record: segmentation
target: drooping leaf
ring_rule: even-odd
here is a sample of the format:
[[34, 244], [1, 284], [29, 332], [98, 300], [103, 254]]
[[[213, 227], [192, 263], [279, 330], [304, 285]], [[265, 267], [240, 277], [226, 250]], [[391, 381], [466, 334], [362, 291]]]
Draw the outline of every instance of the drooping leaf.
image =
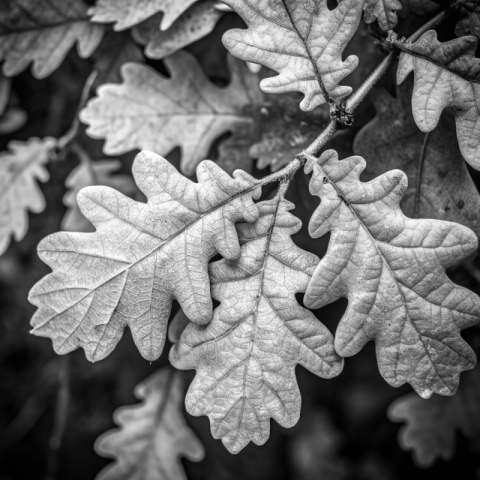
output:
[[331, 99], [338, 101], [350, 93], [353, 89], [338, 84], [357, 67], [358, 57], [350, 56], [342, 61], [342, 53], [358, 27], [362, 13], [364, 0], [346, 0], [333, 10], [329, 10], [326, 0], [307, 0], [299, 2], [294, 0], [263, 0], [253, 4], [246, 0], [226, 0], [225, 3], [231, 7], [242, 17], [249, 27], [245, 30], [236, 29], [228, 31], [223, 38], [224, 44], [232, 54], [244, 60], [264, 65], [278, 72], [279, 76], [263, 79], [259, 86], [267, 93], [302, 92], [305, 96], [300, 105], [303, 110], [309, 111]]
[[122, 67], [124, 82], [120, 85], [104, 85], [98, 89], [98, 97], [94, 98], [80, 114], [81, 120], [89, 124], [88, 134], [95, 138], [106, 138], [104, 152], [109, 155], [124, 153], [137, 148], [150, 150], [164, 156], [179, 145], [182, 149], [181, 170], [188, 175], [192, 174], [200, 161], [207, 156], [212, 142], [239, 122], [252, 124], [253, 120], [247, 109], [261, 100], [255, 75], [251, 74], [242, 62], [229, 59], [232, 80], [227, 88], [219, 88], [209, 81], [194, 58], [186, 51], [179, 51], [164, 61], [171, 73], [171, 78], [165, 78], [146, 66], [130, 63]]
[[114, 421], [120, 428], [107, 432], [97, 439], [95, 450], [100, 455], [117, 459], [97, 475], [96, 480], [186, 480], [186, 475], [179, 460], [181, 456], [196, 462], [204, 458], [204, 448], [184, 420], [181, 410], [183, 401], [181, 376], [170, 369], [162, 369], [139, 384], [135, 390], [135, 396], [144, 402], [139, 405], [120, 407], [114, 414]]
[[39, 308], [32, 319], [32, 333], [52, 339], [55, 352], [64, 354], [82, 346], [89, 360], [96, 361], [105, 357], [115, 348], [126, 326], [130, 327], [134, 341], [145, 359], [154, 360], [160, 356], [165, 340], [167, 323], [173, 299], [177, 299], [191, 321], [202, 323], [210, 321], [213, 312], [208, 275], [208, 260], [218, 253], [229, 259], [237, 258], [240, 252], [234, 221], [256, 221], [258, 211], [252, 200], [259, 192], [258, 182], [242, 171], [236, 171], [233, 179], [211, 161], [202, 162], [197, 169], [198, 183], [192, 182], [180, 174], [167, 160], [150, 152], [141, 152], [134, 161], [133, 172], [137, 185], [148, 198], [148, 203], [137, 202], [108, 187], [100, 186], [84, 188], [76, 197], [81, 211], [96, 228], [96, 233], [56, 233], [45, 238], [38, 246], [39, 256], [54, 270], [34, 286], [28, 300]]
[[419, 220], [406, 218], [398, 206], [407, 188], [407, 176], [398, 169], [388, 172], [367, 183], [359, 182], [359, 176], [365, 168], [365, 160], [361, 157], [352, 157], [339, 161], [336, 152], [328, 150], [317, 161], [311, 156], [306, 171], [314, 171], [310, 186], [311, 193], [320, 197], [322, 201], [310, 220], [309, 232], [315, 239], [331, 231], [328, 250], [313, 274], [304, 299], [305, 305], [310, 308], [319, 308], [345, 296], [349, 301], [348, 308], [337, 329], [335, 343], [336, 351], [343, 356], [351, 356], [359, 352], [368, 341], [374, 340], [380, 373], [391, 386], [400, 386], [408, 381], [421, 396], [428, 398], [431, 394], [452, 395], [456, 391], [461, 371], [473, 368], [477, 357], [460, 335], [460, 331], [480, 321], [480, 298], [470, 291], [453, 283], [446, 275], [445, 269], [468, 257], [477, 248], [477, 236], [463, 225], [435, 220]]
[[479, 367], [469, 372], [465, 373], [458, 391], [454, 397], [443, 397], [435, 395], [430, 400], [425, 400], [412, 393], [399, 398], [390, 405], [388, 415], [391, 421], [407, 423], [399, 433], [399, 443], [404, 450], [412, 450], [415, 462], [420, 466], [425, 468], [430, 466], [440, 458], [444, 460], [450, 460], [455, 452], [456, 437], [457, 431], [470, 438], [480, 438], [480, 413], [478, 407], [480, 403], [480, 382]]
[[[398, 21], [397, 12], [402, 9], [402, 5], [399, 0], [365, 0], [364, 11], [364, 21], [368, 24], [375, 22], [377, 20], [380, 27], [383, 31], [388, 31], [396, 27]], [[339, 3], [344, 1], [346, 0], [339, 0]]]
[[38, 78], [44, 78], [58, 68], [68, 52], [77, 41], [78, 54], [84, 58], [89, 57], [100, 43], [103, 33], [103, 27], [90, 23], [86, 13], [87, 8], [82, 0], [3, 0], [0, 6], [0, 60], [4, 60], [3, 71], [5, 75], [10, 76], [18, 74], [33, 62], [32, 72]]
[[89, 186], [102, 185], [114, 188], [127, 196], [131, 196], [135, 193], [136, 189], [134, 182], [131, 176], [127, 175], [112, 175], [112, 173], [118, 170], [121, 166], [121, 162], [117, 160], [106, 160], [87, 163], [83, 162], [75, 168], [74, 168], [65, 181], [65, 185], [68, 190], [64, 197], [63, 201], [67, 209], [62, 221], [61, 228], [68, 231], [91, 232], [95, 230], [92, 225], [81, 212], [77, 202], [77, 196], [81, 189]]
[[105, 37], [93, 56], [94, 63], [94, 67], [97, 73], [95, 81], [95, 87], [99, 86], [105, 83], [122, 83], [121, 68], [125, 63], [133, 62], [144, 63], [144, 58], [141, 49], [133, 40], [128, 32], [121, 33], [115, 32], [110, 32]]
[[415, 71], [415, 82], [412, 100], [413, 114], [418, 127], [424, 132], [430, 132], [437, 126], [443, 109], [450, 106], [454, 108], [457, 130], [457, 134], [462, 154], [467, 162], [475, 168], [480, 170], [480, 60], [474, 57], [478, 41], [476, 37], [470, 36], [456, 39], [442, 43], [438, 42], [435, 30], [428, 31], [413, 45], [403, 44], [397, 75], [398, 84], [402, 83], [411, 71]]
[[146, 45], [145, 50], [145, 55], [150, 58], [155, 59], [162, 59], [184, 47], [204, 37], [213, 30], [217, 22], [224, 13], [214, 7], [215, 2], [212, 0], [194, 4], [179, 17], [168, 30], [159, 30], [158, 26], [161, 14], [158, 14], [146, 20], [133, 28], [132, 33], [135, 40], [142, 45]]
[[5, 252], [12, 236], [18, 241], [25, 236], [28, 226], [28, 217], [27, 210], [37, 213], [43, 212], [45, 205], [45, 200], [38, 186], [37, 181], [46, 182], [50, 177], [44, 165], [48, 162], [50, 153], [55, 145], [55, 139], [47, 137], [42, 140], [37, 138], [30, 138], [27, 142], [13, 141], [9, 143], [9, 151], [0, 153], [0, 254]]
[[92, 16], [91, 20], [95, 22], [106, 23], [115, 22], [114, 30], [123, 30], [134, 26], [159, 12], [163, 12], [163, 16], [159, 29], [164, 30], [169, 28], [181, 14], [198, 0], [97, 0], [96, 5], [88, 10], [88, 14]]
[[401, 202], [402, 211], [410, 218], [430, 218], [460, 223], [472, 229], [480, 238], [480, 199], [478, 191], [469, 173], [458, 146], [453, 117], [449, 111], [444, 112], [436, 128], [431, 133], [423, 133], [417, 127], [412, 115], [411, 100], [412, 82], [404, 82], [397, 90], [396, 100], [385, 91], [379, 89], [373, 99], [377, 112], [376, 116], [356, 137], [354, 149], [356, 153], [368, 159], [367, 167], [362, 176], [364, 182], [395, 168], [403, 169], [408, 179], [408, 187]]
[[251, 441], [259, 445], [264, 444], [269, 437], [271, 417], [285, 427], [292, 427], [299, 419], [301, 399], [295, 376], [295, 365], [300, 364], [320, 377], [330, 378], [339, 374], [343, 364], [334, 351], [332, 334], [312, 313], [298, 304], [294, 294], [304, 291], [319, 258], [295, 246], [290, 237], [301, 228], [301, 222], [288, 212], [295, 206], [278, 194], [274, 199], [259, 203], [260, 219], [254, 224], [239, 223], [236, 228], [243, 248], [237, 261], [221, 260], [210, 265], [210, 275], [213, 297], [221, 302], [209, 324], [203, 328], [193, 324], [188, 325], [170, 353], [170, 361], [179, 369], [197, 369], [197, 374], [189, 389], [186, 399], [187, 411], [193, 415], [209, 415], [213, 438], [220, 438], [230, 452], [237, 453]]

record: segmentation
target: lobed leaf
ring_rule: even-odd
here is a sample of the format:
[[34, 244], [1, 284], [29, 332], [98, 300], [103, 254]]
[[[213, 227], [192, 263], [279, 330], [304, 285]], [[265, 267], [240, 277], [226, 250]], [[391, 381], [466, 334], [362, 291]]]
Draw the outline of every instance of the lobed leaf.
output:
[[477, 239], [474, 233], [463, 225], [435, 220], [419, 220], [407, 218], [400, 209], [399, 204], [407, 188], [406, 174], [398, 170], [388, 172], [367, 183], [359, 182], [359, 176], [366, 166], [362, 157], [352, 157], [339, 161], [336, 152], [329, 150], [317, 160], [311, 156], [306, 171], [314, 170], [309, 191], [321, 198], [321, 203], [310, 220], [309, 233], [316, 238], [332, 232], [327, 253], [317, 266], [307, 289], [304, 302], [308, 308], [319, 308], [345, 296], [349, 301], [348, 308], [337, 329], [335, 343], [336, 351], [343, 356], [351, 356], [359, 352], [368, 341], [374, 340], [380, 373], [391, 386], [399, 386], [407, 382], [423, 397], [428, 398], [433, 393], [452, 396], [457, 388], [461, 371], [472, 369], [476, 361], [475, 354], [460, 335], [460, 331], [480, 321], [480, 299], [472, 292], [455, 284], [447, 277], [445, 269], [467, 258], [477, 247]]
[[[398, 0], [365, 0], [364, 11], [364, 20], [368, 25], [378, 20], [381, 30], [386, 31], [393, 29], [398, 24], [397, 11], [402, 10], [402, 3]], [[346, 0], [339, 0], [339, 3], [343, 1]]]
[[121, 85], [103, 85], [98, 90], [98, 97], [94, 98], [80, 114], [81, 121], [90, 124], [87, 133], [94, 138], [106, 138], [104, 152], [109, 155], [124, 153], [137, 148], [151, 150], [164, 156], [179, 145], [182, 149], [181, 169], [185, 174], [192, 175], [200, 160], [207, 156], [212, 143], [217, 137], [242, 123], [251, 125], [254, 121], [246, 109], [262, 99], [256, 84], [256, 76], [250, 73], [243, 63], [230, 59], [229, 63], [232, 76], [229, 87], [219, 88], [209, 81], [192, 55], [183, 51], [179, 51], [164, 61], [171, 73], [171, 78], [165, 78], [147, 66], [131, 63], [122, 66], [124, 81]]
[[459, 36], [475, 35], [478, 39], [480, 36], [480, 6], [474, 2], [465, 2], [462, 9], [460, 13], [460, 19], [456, 26], [455, 31], [456, 35]]
[[480, 417], [477, 406], [480, 400], [479, 368], [475, 368], [472, 372], [467, 372], [457, 393], [454, 397], [448, 397], [434, 396], [427, 401], [413, 394], [403, 396], [394, 401], [389, 407], [388, 416], [393, 422], [403, 422], [407, 424], [399, 431], [399, 443], [404, 450], [412, 450], [415, 462], [421, 467], [429, 467], [440, 458], [444, 460], [450, 460], [455, 453], [456, 433], [460, 432], [467, 437], [478, 437], [480, 433]]
[[114, 30], [120, 31], [131, 27], [145, 20], [159, 12], [163, 12], [163, 17], [160, 26], [161, 31], [169, 28], [181, 14], [198, 0], [97, 0], [96, 5], [88, 10], [88, 14], [91, 15], [91, 20], [95, 22], [106, 23], [115, 22]]
[[177, 299], [185, 312], [192, 321], [205, 324], [212, 318], [212, 304], [208, 274], [208, 260], [218, 253], [229, 259], [239, 258], [240, 250], [234, 223], [240, 220], [255, 221], [259, 213], [252, 199], [259, 194], [258, 181], [238, 169], [233, 179], [212, 162], [204, 161], [197, 168], [198, 184], [184, 177], [166, 160], [150, 152], [141, 152], [134, 161], [133, 174], [138, 186], [148, 199], [148, 203], [137, 202], [108, 187], [100, 186], [84, 188], [77, 197], [81, 212], [97, 228], [95, 233], [56, 233], [45, 238], [38, 246], [40, 258], [54, 270], [34, 286], [30, 293], [29, 301], [39, 308], [32, 319], [32, 333], [52, 339], [55, 352], [64, 354], [82, 346], [90, 362], [103, 359], [115, 348], [126, 326], [130, 327], [135, 342], [145, 359], [154, 360], [160, 356], [165, 340], [167, 323], [173, 299]]
[[363, 174], [363, 180], [370, 180], [394, 168], [399, 168], [407, 174], [408, 186], [401, 201], [402, 211], [411, 218], [431, 218], [460, 223], [470, 228], [480, 237], [480, 197], [461, 154], [456, 137], [454, 119], [450, 111], [445, 111], [433, 132], [423, 133], [418, 129], [412, 116], [411, 97], [413, 82], [407, 81], [398, 87], [395, 100], [385, 90], [376, 90], [373, 102], [377, 112], [376, 117], [360, 131], [356, 138], [354, 147], [355, 153], [369, 159], [366, 170]]
[[343, 61], [342, 54], [347, 44], [354, 34], [359, 24], [365, 0], [344, 0], [335, 10], [330, 10], [327, 5], [327, 0], [263, 0], [252, 3], [246, 0], [225, 0], [225, 3], [234, 9], [248, 25], [248, 30], [233, 29], [226, 32], [223, 38], [226, 48], [234, 55], [246, 61], [262, 64], [278, 72], [277, 76], [262, 80], [260, 86], [266, 93], [302, 92], [305, 96], [300, 105], [302, 109], [308, 111], [331, 100], [338, 101], [352, 92], [352, 88], [338, 84], [355, 69], [358, 63], [358, 57], [350, 56]]
[[183, 399], [182, 393], [182, 381], [179, 374], [167, 369], [162, 369], [139, 384], [135, 390], [135, 396], [144, 403], [138, 405], [122, 407], [114, 412], [114, 421], [121, 429], [108, 431], [96, 440], [95, 449], [99, 455], [115, 458], [115, 462], [109, 465], [97, 475], [96, 480], [187, 480], [186, 476], [180, 461], [181, 456], [196, 462], [201, 461], [204, 456], [204, 448], [191, 429], [187, 426], [181, 411]]
[[18, 242], [25, 236], [28, 226], [27, 209], [37, 214], [45, 210], [45, 200], [38, 186], [37, 181], [45, 182], [50, 178], [45, 166], [49, 159], [50, 153], [56, 142], [52, 137], [46, 137], [42, 140], [37, 138], [30, 138], [27, 142], [13, 141], [9, 143], [10, 151], [0, 153], [0, 254], [5, 253], [12, 235]]
[[204, 37], [212, 32], [217, 22], [223, 14], [220, 10], [216, 9], [214, 0], [210, 0], [194, 4], [179, 17], [168, 30], [159, 30], [158, 26], [161, 14], [151, 17], [133, 28], [132, 33], [135, 40], [142, 45], [146, 45], [145, 50], [145, 55], [150, 58], [155, 59], [162, 59], [170, 55], [184, 47]]
[[402, 83], [412, 70], [415, 74], [415, 83], [412, 100], [413, 114], [418, 127], [425, 132], [430, 132], [437, 126], [443, 109], [447, 107], [454, 107], [458, 138], [462, 154], [467, 162], [476, 169], [480, 169], [480, 60], [474, 57], [478, 41], [474, 36], [464, 37], [441, 43], [437, 40], [436, 31], [429, 30], [414, 44], [403, 44], [397, 75], [398, 84]]
[[0, 8], [0, 61], [4, 59], [3, 70], [4, 74], [8, 76], [18, 75], [33, 61], [32, 71], [35, 77], [44, 78], [57, 69], [73, 45], [77, 42], [78, 52], [81, 57], [86, 58], [90, 56], [100, 43], [103, 35], [103, 27], [90, 23], [86, 13], [87, 7], [81, 0], [3, 0], [3, 4]]
[[81, 189], [89, 186], [102, 185], [114, 188], [125, 195], [130, 196], [136, 192], [136, 188], [133, 179], [128, 175], [118, 175], [112, 176], [112, 173], [118, 170], [121, 166], [121, 162], [117, 160], [105, 160], [94, 162], [83, 162], [71, 171], [65, 181], [65, 185], [68, 190], [64, 196], [63, 201], [67, 209], [63, 218], [61, 226], [62, 230], [73, 231], [88, 232], [95, 231], [92, 225], [81, 212], [77, 200], [77, 196]]
[[298, 363], [322, 378], [330, 378], [339, 374], [344, 364], [334, 351], [332, 334], [309, 311], [298, 304], [294, 294], [305, 291], [310, 277], [318, 262], [318, 257], [295, 246], [290, 237], [301, 228], [301, 222], [288, 212], [295, 206], [278, 194], [274, 199], [257, 204], [261, 215], [255, 224], [239, 223], [237, 229], [242, 247], [238, 260], [221, 260], [211, 264], [209, 268], [213, 297], [221, 302], [209, 324], [203, 328], [190, 323], [170, 352], [170, 361], [179, 369], [197, 369], [197, 374], [189, 389], [186, 399], [187, 411], [193, 415], [209, 415], [213, 438], [220, 438], [230, 452], [237, 453], [251, 441], [259, 445], [264, 444], [269, 436], [271, 417], [285, 427], [292, 427], [299, 420], [301, 400], [294, 369]]

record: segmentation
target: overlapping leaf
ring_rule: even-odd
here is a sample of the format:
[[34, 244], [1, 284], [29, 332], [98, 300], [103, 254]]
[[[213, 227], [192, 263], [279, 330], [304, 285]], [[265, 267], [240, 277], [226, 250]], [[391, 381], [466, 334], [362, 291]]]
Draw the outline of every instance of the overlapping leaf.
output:
[[38, 78], [44, 78], [53, 72], [61, 63], [70, 49], [78, 41], [78, 54], [84, 58], [89, 57], [100, 43], [103, 33], [103, 27], [90, 23], [86, 13], [87, 7], [81, 0], [4, 0], [0, 6], [0, 60], [4, 60], [3, 71], [7, 76], [16, 75], [25, 69], [33, 61], [32, 72]]
[[83, 162], [71, 171], [64, 184], [68, 189], [63, 200], [67, 210], [62, 221], [61, 228], [68, 231], [90, 232], [95, 230], [92, 225], [81, 212], [77, 202], [77, 196], [81, 189], [89, 186], [102, 185], [114, 188], [120, 192], [128, 196], [132, 196], [136, 190], [134, 182], [131, 176], [127, 175], [111, 175], [120, 168], [121, 164], [118, 160], [106, 160], [94, 162]]
[[0, 254], [4, 253], [12, 235], [18, 242], [25, 236], [28, 226], [27, 209], [37, 214], [45, 209], [45, 200], [38, 186], [37, 181], [46, 182], [50, 176], [44, 165], [49, 161], [49, 155], [55, 144], [55, 139], [47, 137], [42, 140], [33, 137], [26, 142], [13, 141], [9, 143], [10, 151], [0, 153]]
[[413, 394], [402, 396], [390, 405], [388, 414], [391, 420], [397, 422], [405, 422], [406, 426], [402, 428], [399, 434], [399, 442], [404, 450], [413, 450], [415, 462], [422, 467], [429, 467], [438, 459], [450, 460], [454, 456], [457, 431], [470, 438], [480, 437], [480, 416], [478, 408], [480, 401], [480, 380], [479, 369], [477, 368], [465, 374], [457, 394], [452, 397], [435, 396], [427, 401]]
[[370, 180], [394, 168], [399, 168], [406, 173], [408, 180], [408, 187], [401, 202], [402, 211], [410, 218], [432, 218], [460, 223], [472, 229], [480, 238], [480, 197], [461, 154], [457, 142], [453, 117], [449, 111], [444, 112], [437, 127], [431, 132], [426, 134], [418, 130], [412, 115], [411, 100], [412, 82], [408, 81], [397, 88], [396, 100], [385, 91], [379, 89], [373, 99], [377, 112], [376, 116], [356, 137], [354, 149], [356, 153], [368, 159], [367, 167], [362, 176], [364, 180]]
[[96, 480], [186, 480], [186, 475], [179, 460], [181, 456], [193, 461], [201, 461], [204, 456], [204, 448], [186, 423], [181, 412], [183, 397], [181, 377], [172, 371], [165, 369], [159, 371], [138, 385], [135, 390], [135, 396], [144, 403], [138, 405], [122, 407], [115, 412], [114, 420], [121, 428], [104, 433], [96, 442], [95, 449], [99, 455], [116, 458], [115, 462], [108, 466], [97, 475]]
[[165, 78], [146, 66], [130, 63], [123, 66], [122, 70], [124, 81], [121, 85], [105, 85], [99, 88], [97, 97], [90, 102], [80, 115], [81, 120], [91, 125], [86, 133], [95, 138], [106, 138], [104, 152], [110, 155], [123, 153], [137, 148], [150, 150], [164, 156], [179, 145], [182, 149], [182, 171], [190, 176], [201, 160], [207, 156], [212, 143], [217, 137], [242, 123], [252, 124], [253, 120], [247, 109], [261, 100], [256, 76], [248, 71], [243, 62], [229, 60], [232, 78], [228, 88], [219, 88], [209, 81], [194, 58], [186, 52], [180, 51], [164, 60], [171, 73], [171, 78]]
[[92, 21], [103, 23], [115, 22], [114, 29], [118, 31], [129, 28], [143, 21], [159, 12], [163, 12], [163, 17], [160, 26], [161, 31], [169, 28], [181, 14], [198, 0], [97, 0], [97, 4], [88, 10], [88, 14], [92, 16]]
[[246, 0], [226, 0], [225, 3], [233, 8], [245, 21], [249, 27], [247, 30], [234, 29], [227, 32], [222, 39], [232, 54], [244, 60], [264, 65], [278, 72], [279, 76], [263, 79], [259, 86], [267, 93], [279, 93], [295, 91], [302, 92], [305, 96], [301, 103], [301, 109], [308, 111], [330, 100], [338, 101], [350, 93], [352, 88], [338, 84], [355, 69], [358, 63], [358, 57], [350, 56], [342, 61], [342, 53], [358, 26], [361, 18], [364, 0], [344, 0], [335, 10], [330, 10], [327, 5], [327, 0], [307, 0], [299, 2], [294, 0], [263, 0], [253, 3]]
[[193, 324], [188, 325], [170, 353], [170, 359], [176, 367], [184, 369], [197, 368], [197, 374], [189, 390], [186, 400], [187, 411], [194, 415], [209, 415], [213, 437], [221, 439], [230, 452], [237, 453], [251, 441], [260, 445], [266, 442], [269, 436], [271, 417], [285, 427], [291, 427], [297, 422], [300, 412], [300, 394], [295, 376], [295, 365], [300, 364], [321, 377], [329, 378], [339, 374], [342, 368], [342, 361], [335, 353], [332, 334], [312, 313], [299, 305], [295, 297], [296, 292], [304, 292], [319, 257], [295, 247], [290, 237], [301, 228], [301, 222], [288, 212], [294, 206], [278, 194], [274, 199], [259, 203], [260, 219], [254, 224], [239, 223], [237, 228], [242, 248], [241, 255], [237, 261], [222, 260], [209, 265], [213, 297], [221, 302], [209, 324], [203, 328]]
[[158, 14], [146, 20], [133, 28], [132, 35], [138, 43], [145, 45], [145, 55], [150, 58], [155, 59], [162, 59], [184, 47], [204, 37], [213, 30], [217, 22], [224, 13], [214, 7], [215, 1], [213, 0], [196, 3], [183, 13], [168, 30], [159, 30], [158, 25], [162, 14]]
[[310, 191], [321, 198], [321, 203], [312, 217], [309, 229], [314, 238], [332, 232], [327, 253], [316, 268], [307, 290], [304, 301], [307, 307], [319, 308], [345, 296], [349, 301], [348, 308], [337, 329], [335, 344], [337, 352], [344, 357], [357, 354], [370, 339], [375, 341], [379, 371], [393, 387], [409, 382], [422, 397], [429, 397], [433, 393], [452, 395], [456, 391], [461, 371], [471, 369], [475, 364], [475, 354], [460, 335], [459, 331], [480, 321], [480, 299], [472, 292], [453, 283], [444, 272], [446, 268], [464, 259], [474, 252], [477, 246], [477, 239], [474, 233], [462, 225], [436, 220], [419, 220], [406, 218], [398, 206], [407, 188], [407, 179], [403, 172], [394, 170], [382, 175], [367, 183], [359, 182], [359, 176], [366, 166], [362, 157], [352, 157], [339, 161], [335, 151], [331, 150], [324, 153], [316, 163], [311, 157], [307, 170], [314, 170]]
[[77, 198], [81, 211], [97, 229], [95, 233], [56, 233], [44, 239], [38, 247], [40, 257], [54, 270], [34, 286], [28, 299], [39, 308], [32, 320], [33, 334], [51, 338], [56, 352], [62, 355], [79, 347], [84, 348], [88, 359], [94, 361], [104, 358], [114, 349], [127, 324], [142, 355], [149, 360], [158, 358], [163, 348], [172, 300], [176, 298], [192, 322], [205, 323], [211, 320], [212, 313], [208, 269], [208, 260], [217, 253], [229, 259], [238, 258], [240, 251], [234, 223], [241, 220], [255, 221], [259, 212], [251, 199], [258, 194], [258, 182], [242, 171], [237, 171], [233, 179], [211, 161], [202, 162], [197, 169], [198, 183], [194, 183], [184, 177], [166, 160], [150, 152], [141, 152], [134, 161], [133, 172], [136, 183], [148, 198], [148, 203], [137, 202], [108, 187], [99, 186], [82, 189]]
[[476, 37], [468, 36], [442, 43], [437, 40], [436, 31], [430, 30], [423, 35], [414, 45], [404, 44], [397, 73], [398, 83], [402, 83], [411, 71], [415, 71], [415, 83], [412, 101], [414, 118], [419, 128], [425, 132], [430, 132], [437, 126], [443, 109], [447, 107], [454, 107], [457, 130], [457, 135], [462, 153], [466, 161], [476, 169], [480, 169], [480, 60], [474, 57], [478, 41]]
[[[398, 23], [397, 12], [402, 9], [402, 5], [399, 0], [365, 0], [364, 11], [364, 21], [368, 24], [375, 22], [377, 19], [379, 25], [382, 30], [387, 31], [393, 29]], [[339, 0], [339, 3], [344, 1], [346, 0]]]

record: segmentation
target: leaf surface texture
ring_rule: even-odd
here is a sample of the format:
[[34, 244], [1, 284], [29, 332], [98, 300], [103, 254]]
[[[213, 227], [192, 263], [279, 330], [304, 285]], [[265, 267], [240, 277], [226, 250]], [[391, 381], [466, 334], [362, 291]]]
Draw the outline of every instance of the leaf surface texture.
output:
[[144, 402], [138, 405], [127, 406], [117, 409], [114, 414], [114, 421], [121, 428], [104, 433], [96, 442], [95, 449], [99, 455], [116, 458], [115, 462], [108, 466], [97, 475], [96, 480], [188, 480], [178, 457], [184, 457], [192, 461], [201, 461], [204, 456], [203, 446], [186, 423], [182, 414], [183, 392], [180, 374], [164, 369], [154, 374], [138, 385], [135, 390], [135, 396]]
[[4, 60], [3, 69], [4, 74], [8, 76], [18, 75], [33, 61], [32, 71], [35, 77], [44, 78], [57, 69], [73, 45], [77, 42], [79, 55], [84, 58], [89, 57], [101, 41], [103, 34], [103, 27], [89, 22], [86, 5], [80, 0], [3, 0], [0, 10], [0, 60]]
[[259, 445], [264, 444], [270, 435], [270, 417], [285, 427], [292, 427], [299, 419], [301, 400], [295, 376], [295, 365], [300, 364], [320, 377], [330, 378], [339, 374], [343, 363], [334, 350], [332, 334], [312, 313], [298, 304], [294, 294], [305, 290], [319, 258], [295, 246], [290, 237], [301, 228], [301, 222], [289, 212], [294, 206], [278, 195], [274, 199], [258, 203], [260, 217], [255, 224], [239, 223], [237, 229], [242, 248], [241, 255], [237, 261], [221, 260], [210, 265], [210, 274], [213, 297], [221, 302], [210, 324], [200, 328], [192, 324], [188, 325], [170, 353], [170, 359], [177, 368], [197, 370], [197, 374], [188, 392], [186, 400], [187, 411], [193, 415], [209, 415], [213, 437], [220, 438], [230, 452], [237, 453], [251, 441]]
[[258, 89], [257, 79], [242, 62], [229, 59], [232, 80], [226, 88], [220, 88], [209, 81], [192, 55], [181, 50], [164, 61], [171, 73], [171, 78], [165, 78], [147, 66], [129, 63], [121, 67], [124, 80], [121, 85], [103, 85], [98, 90], [98, 97], [94, 98], [80, 114], [81, 121], [90, 124], [87, 133], [94, 138], [106, 138], [104, 152], [109, 155], [120, 154], [137, 148], [149, 150], [165, 156], [178, 145], [182, 148], [181, 170], [188, 175], [193, 174], [198, 163], [207, 156], [212, 142], [222, 134], [237, 127], [239, 123], [253, 124], [253, 120], [246, 109], [250, 106], [261, 101], [261, 93]]
[[78, 194], [77, 199], [81, 212], [96, 228], [96, 233], [56, 233], [45, 238], [38, 246], [39, 256], [54, 270], [34, 286], [30, 293], [30, 302], [39, 307], [32, 320], [33, 334], [52, 338], [55, 351], [61, 355], [82, 346], [91, 362], [107, 357], [119, 341], [126, 326], [130, 327], [135, 342], [145, 359], [154, 360], [160, 356], [165, 340], [167, 323], [173, 299], [177, 299], [191, 321], [203, 323], [210, 321], [212, 314], [208, 268], [208, 260], [218, 253], [229, 259], [238, 257], [240, 250], [234, 223], [241, 220], [255, 221], [259, 213], [251, 198], [259, 193], [256, 180], [240, 170], [232, 178], [210, 161], [201, 162], [197, 170], [198, 184], [184, 177], [166, 160], [150, 152], [141, 152], [134, 161], [133, 172], [137, 185], [148, 199], [148, 203], [137, 202], [108, 187], [98, 186], [85, 188]]
[[412, 82], [407, 81], [397, 88], [396, 99], [392, 98], [385, 90], [378, 90], [373, 100], [377, 113], [375, 118], [359, 132], [355, 140], [354, 152], [368, 159], [367, 167], [362, 176], [364, 180], [370, 180], [394, 168], [399, 168], [406, 173], [408, 180], [408, 187], [401, 201], [402, 211], [410, 218], [431, 218], [460, 223], [470, 228], [480, 237], [480, 197], [459, 149], [452, 112], [445, 111], [433, 132], [423, 133], [418, 129], [412, 115], [411, 100]]
[[321, 203], [310, 220], [309, 232], [315, 239], [331, 231], [328, 251], [316, 268], [305, 295], [304, 304], [310, 308], [319, 308], [345, 296], [349, 300], [348, 308], [337, 329], [335, 343], [337, 352], [343, 356], [351, 356], [359, 352], [369, 340], [374, 340], [380, 373], [391, 386], [399, 386], [407, 382], [424, 398], [434, 393], [453, 395], [457, 388], [461, 371], [473, 368], [477, 357], [460, 335], [460, 330], [480, 321], [480, 299], [472, 292], [453, 283], [446, 275], [445, 269], [468, 257], [477, 248], [477, 239], [474, 233], [463, 225], [435, 220], [419, 220], [407, 218], [400, 209], [399, 204], [407, 188], [406, 174], [398, 170], [389, 171], [367, 183], [359, 182], [359, 176], [366, 166], [363, 157], [352, 157], [339, 161], [336, 152], [328, 150], [315, 162], [310, 158], [307, 170], [314, 169], [309, 191], [321, 198]]
[[438, 41], [435, 30], [429, 30], [417, 42], [411, 45], [405, 44], [400, 59], [397, 75], [398, 83], [402, 83], [411, 71], [415, 71], [415, 84], [412, 98], [413, 114], [418, 127], [425, 132], [430, 132], [437, 126], [442, 112], [446, 107], [453, 107], [455, 114], [457, 133], [461, 151], [466, 161], [475, 168], [480, 170], [480, 59], [474, 58], [478, 41], [476, 37], [470, 36], [456, 39], [442, 43]]
[[231, 7], [243, 18], [249, 28], [245, 30], [236, 29], [228, 31], [223, 38], [224, 44], [232, 54], [244, 60], [264, 65], [278, 72], [279, 76], [263, 79], [259, 86], [267, 93], [280, 93], [298, 91], [306, 95], [300, 105], [303, 110], [309, 111], [331, 99], [337, 102], [350, 93], [353, 89], [338, 84], [355, 69], [358, 63], [357, 56], [350, 56], [342, 61], [342, 53], [358, 27], [363, 9], [363, 0], [346, 0], [333, 10], [329, 10], [326, 0], [262, 0], [255, 2], [247, 0], [226, 0], [225, 3]]

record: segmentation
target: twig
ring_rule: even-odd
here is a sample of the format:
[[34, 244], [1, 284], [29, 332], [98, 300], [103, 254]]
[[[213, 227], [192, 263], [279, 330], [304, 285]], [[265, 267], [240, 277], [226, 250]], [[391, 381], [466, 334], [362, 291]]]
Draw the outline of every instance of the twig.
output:
[[[302, 160], [302, 153], [312, 156], [316, 156], [325, 145], [335, 134], [339, 128], [339, 124], [337, 120], [333, 119], [313, 142], [288, 165], [274, 174], [268, 176], [261, 180], [261, 185], [286, 178], [291, 178], [305, 162], [305, 159]], [[378, 81], [386, 72], [398, 53], [391, 51], [383, 60], [357, 90], [348, 98], [344, 104], [344, 109], [347, 114], [352, 114], [364, 99], [368, 93]], [[412, 43], [422, 36], [426, 31], [439, 25], [450, 15], [460, 7], [467, 0], [457, 0], [448, 8], [440, 12], [427, 22], [409, 37], [407, 42]], [[396, 47], [396, 43], [402, 43], [395, 40], [392, 44]]]

